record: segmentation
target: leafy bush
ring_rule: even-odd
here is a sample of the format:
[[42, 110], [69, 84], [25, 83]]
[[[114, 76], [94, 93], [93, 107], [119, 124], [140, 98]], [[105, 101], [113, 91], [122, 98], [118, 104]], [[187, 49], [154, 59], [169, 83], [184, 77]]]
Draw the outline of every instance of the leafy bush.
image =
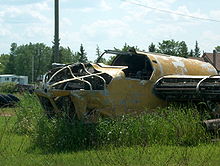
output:
[[12, 93], [16, 92], [16, 83], [12, 82], [2, 82], [4, 83], [0, 83], [0, 92], [3, 93]]

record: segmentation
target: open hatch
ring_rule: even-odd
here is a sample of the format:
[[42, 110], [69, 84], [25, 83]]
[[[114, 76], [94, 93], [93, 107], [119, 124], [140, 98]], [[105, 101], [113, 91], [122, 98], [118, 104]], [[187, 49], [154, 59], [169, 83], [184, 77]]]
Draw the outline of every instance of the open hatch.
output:
[[[153, 68], [151, 63], [149, 59], [146, 55], [136, 53], [135, 49], [127, 52], [125, 52], [114, 50], [105, 50], [105, 52], [98, 58], [97, 63], [104, 62], [102, 61], [106, 62], [106, 58], [113, 59], [112, 62], [108, 65], [113, 66], [127, 66], [127, 68], [123, 69], [123, 73], [124, 72], [126, 77], [129, 78], [139, 79], [144, 80], [149, 80], [153, 72]], [[113, 57], [112, 55], [113, 53]]]

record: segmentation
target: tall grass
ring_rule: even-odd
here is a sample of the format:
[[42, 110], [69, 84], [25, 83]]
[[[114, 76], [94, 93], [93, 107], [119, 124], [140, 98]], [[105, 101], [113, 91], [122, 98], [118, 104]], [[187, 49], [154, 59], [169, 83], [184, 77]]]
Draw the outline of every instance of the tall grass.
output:
[[202, 124], [200, 114], [195, 107], [189, 107], [191, 108], [184, 107], [173, 106], [161, 109], [157, 109], [155, 113], [151, 114], [144, 113], [136, 117], [129, 116], [129, 115], [118, 118], [119, 119], [109, 121], [109, 120], [100, 121], [97, 129], [99, 134], [100, 141], [104, 144], [122, 145], [126, 146], [135, 145], [150, 145], [154, 144], [169, 145], [183, 145], [188, 146], [197, 145], [204, 142], [208, 141], [210, 138]]
[[41, 105], [38, 100], [36, 96], [28, 93], [25, 93], [18, 104], [18, 107], [14, 110], [16, 110], [15, 112], [17, 119], [16, 126], [16, 133], [21, 134], [30, 135], [36, 131], [36, 127], [38, 126], [38, 122], [43, 120], [45, 115]]
[[128, 147], [136, 145], [145, 146], [149, 146], [154, 144], [165, 145], [170, 145], [193, 146], [209, 141], [210, 138], [202, 124], [202, 117], [198, 110], [194, 107], [188, 107], [172, 106], [165, 108], [158, 108], [155, 112], [150, 114], [146, 113], [136, 116], [126, 115], [119, 117], [116, 119], [102, 119], [96, 124], [86, 124], [80, 121], [70, 121], [65, 118], [60, 117], [49, 119], [45, 116], [44, 111], [35, 96], [27, 94], [21, 102], [19, 108], [16, 112], [17, 118], [16, 128], [17, 133], [28, 135], [31, 138], [33, 147], [42, 149], [45, 151], [55, 152], [96, 148], [108, 146], [115, 146], [113, 147], [124, 146]]
[[88, 149], [94, 145], [96, 141], [95, 125], [90, 124], [90, 125], [84, 123], [79, 121], [75, 122], [70, 122], [65, 119], [61, 118], [50, 120], [52, 119], [45, 119], [45, 118], [40, 120], [37, 124], [35, 132], [33, 133], [31, 137], [35, 147], [41, 148], [45, 151], [55, 152], [68, 151], [76, 151], [81, 150]]
[[12, 82], [3, 82], [1, 83], [0, 84], [0, 93], [14, 93], [16, 90], [16, 83]]
[[[120, 117], [116, 119], [100, 119], [99, 123], [90, 125], [77, 121], [71, 122], [65, 118], [60, 118], [48, 119], [35, 96], [27, 94], [21, 100], [21, 102], [16, 111], [17, 116], [9, 117], [0, 117], [0, 165], [51, 165], [86, 165], [93, 166], [101, 165], [124, 165], [122, 166], [144, 165], [219, 165], [219, 157], [220, 152], [218, 143], [201, 144], [209, 141], [210, 138], [201, 123], [204, 117], [195, 107], [187, 107], [171, 106], [167, 108], [157, 109], [154, 113], [150, 114], [144, 113], [138, 116], [132, 116], [128, 115]], [[62, 153], [69, 151], [68, 153]]]

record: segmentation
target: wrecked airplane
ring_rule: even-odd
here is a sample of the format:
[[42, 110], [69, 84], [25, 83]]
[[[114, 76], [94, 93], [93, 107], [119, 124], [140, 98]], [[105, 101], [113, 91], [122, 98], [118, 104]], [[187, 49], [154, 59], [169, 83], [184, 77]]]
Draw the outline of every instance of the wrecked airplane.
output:
[[[48, 116], [52, 116], [66, 111], [69, 117], [82, 120], [95, 122], [100, 117], [113, 117], [131, 113], [138, 113], [167, 105], [167, 101], [208, 101], [213, 104], [220, 100], [220, 76], [217, 76], [217, 71], [211, 64], [192, 59], [153, 53], [139, 52], [134, 50], [126, 52], [111, 50], [106, 50], [95, 63], [80, 64], [73, 64], [63, 65], [55, 68], [46, 73], [41, 88], [35, 91], [41, 102]], [[99, 62], [102, 57], [114, 55], [115, 57], [110, 66]]]

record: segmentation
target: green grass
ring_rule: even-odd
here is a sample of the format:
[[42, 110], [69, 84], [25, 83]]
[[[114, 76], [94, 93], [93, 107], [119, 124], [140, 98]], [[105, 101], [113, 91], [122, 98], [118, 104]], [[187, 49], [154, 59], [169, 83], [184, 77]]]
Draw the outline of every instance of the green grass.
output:
[[119, 147], [121, 146], [128, 147], [140, 145], [149, 146], [154, 144], [167, 145], [195, 146], [204, 143], [210, 142], [211, 138], [202, 125], [200, 113], [194, 108], [175, 107], [171, 107], [157, 110], [157, 113], [151, 114], [143, 114], [135, 117], [128, 115], [116, 118], [117, 119], [102, 119], [95, 125], [90, 125], [79, 122], [72, 122], [67, 119], [62, 117], [54, 119], [48, 119], [43, 116], [37, 117], [42, 114], [36, 114], [36, 112], [40, 112], [40, 106], [38, 111], [36, 110], [34, 114], [27, 107], [27, 115], [24, 110], [21, 117], [19, 115], [19, 129], [23, 128], [23, 133], [28, 133], [31, 137], [35, 147], [43, 149], [44, 151], [57, 152], [73, 151], [94, 148], [99, 148], [105, 146], [112, 146]]
[[0, 92], [3, 93], [14, 93], [16, 90], [16, 83], [12, 82], [1, 82], [0, 85]]
[[25, 95], [18, 107], [7, 111], [15, 112], [16, 116], [10, 117], [0, 117], [0, 166], [28, 166], [32, 165], [41, 166], [62, 166], [66, 165], [81, 166], [110, 166], [114, 165], [129, 166], [145, 166], [177, 165], [220, 166], [220, 143], [214, 143], [210, 142], [210, 138], [205, 131], [201, 124], [202, 118], [195, 108], [190, 108], [170, 107], [166, 109], [159, 109], [157, 114], [145, 114], [139, 117], [124, 116], [113, 120], [100, 120], [100, 123], [95, 126], [88, 126], [81, 123], [75, 123], [69, 122], [65, 119], [61, 118], [55, 119], [47, 119], [44, 115], [41, 107], [35, 97], [30, 95]]
[[28, 166], [32, 165], [39, 166], [97, 166], [110, 166], [114, 165], [119, 166], [145, 166], [178, 165], [204, 166], [208, 165], [213, 166], [219, 166], [220, 162], [220, 144], [218, 143], [201, 144], [201, 145], [191, 147], [187, 146], [160, 146], [156, 144], [149, 146], [140, 146], [122, 147], [108, 146], [97, 149], [85, 150], [73, 152], [59, 153], [46, 153], [39, 149], [31, 149], [31, 139], [27, 136], [24, 135], [20, 136], [11, 132], [14, 128], [14, 124], [16, 121], [16, 117], [4, 118], [6, 117], [0, 117], [0, 125], [1, 137], [4, 131], [4, 136], [0, 142], [0, 160], [1, 166]]

